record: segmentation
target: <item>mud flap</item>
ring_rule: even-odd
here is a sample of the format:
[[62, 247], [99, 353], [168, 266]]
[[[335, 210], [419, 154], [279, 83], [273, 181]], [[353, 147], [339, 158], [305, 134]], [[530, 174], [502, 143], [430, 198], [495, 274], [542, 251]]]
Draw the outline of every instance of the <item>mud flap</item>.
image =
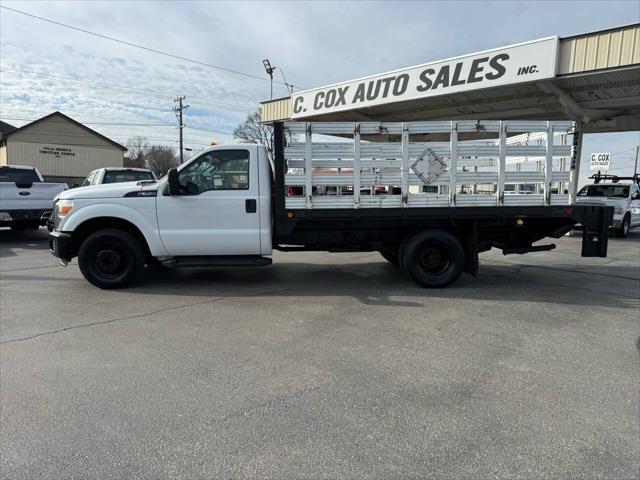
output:
[[478, 243], [478, 236], [474, 226], [474, 231], [465, 236], [464, 242], [465, 254], [465, 261], [464, 272], [476, 277], [478, 275], [479, 267], [479, 257], [478, 252], [479, 248]]
[[582, 243], [582, 251], [581, 255], [584, 257], [607, 257], [609, 227], [611, 226], [613, 218], [613, 207], [591, 206], [587, 206], [584, 211], [583, 227], [584, 231]]

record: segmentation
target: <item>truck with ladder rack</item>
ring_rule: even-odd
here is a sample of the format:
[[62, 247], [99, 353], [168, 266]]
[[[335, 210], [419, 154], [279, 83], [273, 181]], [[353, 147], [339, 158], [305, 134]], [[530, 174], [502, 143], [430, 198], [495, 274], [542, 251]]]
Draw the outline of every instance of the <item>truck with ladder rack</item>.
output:
[[478, 253], [497, 247], [506, 255], [552, 250], [553, 244], [535, 244], [546, 237], [560, 238], [577, 224], [584, 226], [582, 256], [606, 256], [608, 233], [614, 209], [601, 205], [575, 202], [579, 164], [580, 133], [570, 121], [437, 121], [423, 122], [274, 123], [273, 159], [265, 146], [249, 144], [217, 145], [203, 150], [156, 182], [136, 182], [78, 188], [61, 193], [54, 207], [54, 229], [50, 234], [50, 250], [65, 265], [77, 256], [81, 272], [90, 283], [102, 288], [121, 288], [141, 278], [146, 266], [163, 265], [180, 267], [233, 266], [263, 266], [271, 264], [273, 251], [377, 251], [423, 287], [446, 287], [463, 273], [478, 274]]

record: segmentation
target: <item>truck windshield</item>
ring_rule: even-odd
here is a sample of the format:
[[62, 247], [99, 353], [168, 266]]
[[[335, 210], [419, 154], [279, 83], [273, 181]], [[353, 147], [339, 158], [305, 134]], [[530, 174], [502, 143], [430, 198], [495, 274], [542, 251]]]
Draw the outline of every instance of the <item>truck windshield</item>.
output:
[[20, 184], [26, 184], [33, 183], [41, 181], [40, 180], [34, 169], [26, 169], [6, 167], [2, 167], [0, 170], [0, 182], [8, 182]]
[[578, 196], [598, 197], [612, 197], [627, 198], [629, 194], [629, 185], [589, 185], [582, 188], [578, 194]]
[[155, 180], [151, 172], [149, 171], [123, 170], [121, 171], [109, 171], [105, 172], [104, 178], [102, 183], [116, 183], [137, 181], [148, 180]]

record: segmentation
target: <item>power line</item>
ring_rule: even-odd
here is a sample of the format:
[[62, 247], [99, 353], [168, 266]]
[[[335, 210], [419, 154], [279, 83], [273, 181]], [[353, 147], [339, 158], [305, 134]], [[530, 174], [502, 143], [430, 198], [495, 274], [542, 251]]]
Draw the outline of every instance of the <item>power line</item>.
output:
[[[5, 6], [0, 5], [0, 8], [60, 26], [98, 37], [154, 53], [208, 67], [262, 81], [270, 81], [260, 76], [243, 72], [225, 67], [208, 63], [155, 49], [116, 38], [59, 22]], [[282, 84], [289, 88], [288, 84], [276, 81], [276, 83]]]
[[[163, 124], [141, 123], [111, 123], [95, 121], [91, 121], [77, 120], [78, 122], [89, 125], [119, 126], [134, 126], [157, 127], [176, 127], [176, 124]], [[32, 122], [39, 119], [20, 118], [16, 117], [2, 116], [1, 118], [8, 120], [21, 121], [25, 121]], [[68, 124], [68, 122], [64, 121], [48, 120], [49, 123], [55, 123]]]
[[[120, 85], [104, 84], [82, 79], [75, 79], [71, 77], [57, 76], [33, 72], [26, 72], [4, 68], [0, 68], [0, 72], [12, 76], [17, 76], [27, 78], [41, 78], [49, 80], [60, 81], [67, 83], [73, 83], [84, 86], [93, 86], [107, 89], [116, 90], [129, 91], [142, 94], [166, 98], [172, 98], [176, 95], [158, 91], [124, 86]], [[221, 105], [246, 112], [250, 112], [249, 107], [221, 101], [205, 99], [190, 96], [189, 98], [197, 103], [215, 106]]]
[[229, 135], [233, 135], [233, 132], [217, 130], [200, 127], [193, 126], [189, 125], [185, 125], [184, 128], [203, 131], [206, 132], [224, 134]]

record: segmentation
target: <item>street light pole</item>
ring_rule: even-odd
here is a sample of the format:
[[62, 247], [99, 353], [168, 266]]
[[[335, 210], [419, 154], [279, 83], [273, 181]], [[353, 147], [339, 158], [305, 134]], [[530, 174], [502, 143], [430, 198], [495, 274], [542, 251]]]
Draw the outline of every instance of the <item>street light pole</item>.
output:
[[275, 71], [276, 67], [271, 66], [270, 61], [267, 59], [263, 59], [263, 64], [267, 73], [270, 77], [270, 98], [273, 99], [273, 72]]

